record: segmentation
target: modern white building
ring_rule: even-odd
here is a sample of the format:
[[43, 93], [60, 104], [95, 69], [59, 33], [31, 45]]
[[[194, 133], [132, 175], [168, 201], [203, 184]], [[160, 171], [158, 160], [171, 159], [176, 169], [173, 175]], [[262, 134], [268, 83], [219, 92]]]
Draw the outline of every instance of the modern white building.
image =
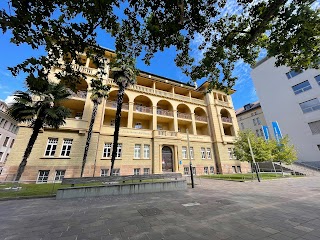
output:
[[0, 102], [0, 172], [1, 174], [4, 165], [9, 156], [10, 152], [15, 140], [16, 135], [18, 131], [19, 127], [17, 126], [18, 124], [15, 120], [10, 117], [6, 112], [8, 107], [7, 106], [5, 102], [1, 101]]
[[[320, 70], [312, 69], [299, 72], [294, 71], [287, 67], [283, 66], [279, 67], [275, 67], [275, 58], [265, 58], [256, 64], [253, 68], [251, 75], [268, 125], [272, 132], [271, 121], [278, 121], [280, 127], [283, 135], [288, 135], [291, 141], [295, 146], [298, 152], [298, 160], [307, 164], [320, 167]], [[272, 136], [274, 134], [270, 132]]]

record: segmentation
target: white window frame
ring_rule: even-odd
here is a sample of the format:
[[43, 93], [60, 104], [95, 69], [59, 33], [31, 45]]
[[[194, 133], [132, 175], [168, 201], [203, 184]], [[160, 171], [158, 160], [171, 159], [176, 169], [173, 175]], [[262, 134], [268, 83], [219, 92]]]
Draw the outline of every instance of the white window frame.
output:
[[203, 147], [201, 147], [201, 159], [206, 159], [206, 149]]
[[10, 139], [10, 137], [6, 137], [4, 143], [3, 142], [3, 147], [7, 147], [8, 143]]
[[241, 166], [236, 166], [237, 170], [238, 173], [242, 173]]
[[121, 158], [122, 154], [122, 143], [118, 143], [117, 149], [116, 158]]
[[214, 167], [212, 166], [211, 165], [209, 169], [210, 173], [210, 174], [214, 174]]
[[149, 144], [145, 144], [144, 147], [144, 159], [150, 159], [150, 145]]
[[190, 154], [190, 158], [193, 159], [194, 159], [194, 151], [193, 147], [189, 147], [191, 148], [189, 149], [190, 153], [188, 154]]
[[189, 175], [190, 169], [189, 167], [184, 167], [184, 175]]
[[233, 159], [233, 153], [232, 148], [228, 148], [228, 151], [229, 159]]
[[182, 147], [182, 157], [183, 159], [187, 159], [187, 147], [183, 146]]
[[237, 173], [237, 171], [236, 166], [232, 166], [232, 173]]
[[67, 170], [56, 170], [55, 173], [55, 179], [54, 177], [55, 182], [60, 181], [62, 181], [65, 175], [66, 171]]
[[149, 175], [150, 173], [150, 168], [144, 168], [144, 175]]
[[111, 157], [112, 149], [112, 145], [114, 144], [110, 143], [104, 143], [103, 152], [103, 158], [109, 158]]
[[100, 176], [103, 177], [109, 176], [109, 169], [101, 169], [100, 172]]
[[140, 168], [134, 168], [133, 175], [140, 175]]
[[50, 170], [39, 170], [38, 172], [37, 183], [47, 183], [48, 181], [49, 176], [50, 172]]
[[61, 150], [60, 156], [63, 157], [69, 157], [70, 155], [72, 144], [73, 143], [73, 139], [63, 139], [63, 144]]
[[192, 167], [193, 176], [194, 175], [196, 175], [196, 167]]
[[4, 152], [0, 152], [0, 162], [2, 162], [2, 160]]
[[134, 149], [134, 159], [140, 159], [141, 157], [141, 144], [135, 144]]
[[204, 174], [207, 175], [209, 174], [209, 168], [208, 167], [204, 167]]
[[114, 169], [113, 168], [112, 176], [120, 176], [120, 169], [118, 168]]
[[211, 159], [212, 157], [211, 152], [211, 148], [207, 148], [206, 151], [207, 155], [207, 159]]
[[58, 138], [48, 138], [47, 144], [44, 154], [45, 157], [54, 157], [57, 147], [58, 143]]

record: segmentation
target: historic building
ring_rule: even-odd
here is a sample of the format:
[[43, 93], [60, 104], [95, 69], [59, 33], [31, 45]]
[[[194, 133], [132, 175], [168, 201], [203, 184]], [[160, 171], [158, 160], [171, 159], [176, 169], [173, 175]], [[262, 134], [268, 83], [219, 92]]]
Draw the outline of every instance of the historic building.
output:
[[[167, 78], [144, 72], [140, 72], [136, 84], [126, 90], [122, 109], [122, 113], [119, 142], [114, 174], [124, 175], [174, 172], [189, 173], [189, 155], [196, 173], [197, 174], [212, 174], [217, 173], [248, 172], [249, 166], [236, 160], [233, 154], [233, 145], [238, 127], [231, 97], [224, 92], [215, 90], [205, 95], [207, 82], [198, 88]], [[83, 73], [87, 74], [87, 79], [82, 81], [77, 87], [77, 91], [67, 100], [62, 104], [72, 110], [72, 116], [66, 120], [66, 124], [58, 130], [44, 128], [41, 132], [30, 156], [22, 179], [43, 182], [51, 180], [59, 180], [63, 177], [79, 177], [88, 126], [91, 116], [93, 104], [90, 98], [90, 81], [94, 76], [97, 70], [91, 60], [83, 56], [83, 66], [77, 66]], [[109, 173], [114, 129], [114, 122], [116, 110], [117, 86], [110, 77], [105, 76], [105, 83], [111, 85], [109, 96], [99, 107], [95, 122], [87, 161], [84, 176], [104, 176]], [[21, 125], [14, 149], [7, 162], [3, 174], [14, 176], [21, 159], [27, 143], [26, 139], [31, 135], [32, 129], [25, 125]], [[188, 151], [187, 128], [189, 133], [190, 145], [190, 155]], [[61, 69], [52, 69], [51, 74], [54, 81], [54, 73]]]
[[15, 120], [10, 117], [6, 112], [8, 107], [6, 103], [2, 101], [0, 101], [0, 174], [2, 171], [3, 167], [5, 164], [10, 154], [12, 148], [14, 144], [16, 135], [18, 131], [19, 127], [17, 126], [18, 124]]
[[241, 108], [237, 110], [236, 111], [236, 115], [240, 130], [245, 130], [249, 129], [253, 131], [258, 137], [264, 137], [262, 127], [267, 125], [260, 102], [253, 102], [255, 103], [250, 103], [245, 105]]

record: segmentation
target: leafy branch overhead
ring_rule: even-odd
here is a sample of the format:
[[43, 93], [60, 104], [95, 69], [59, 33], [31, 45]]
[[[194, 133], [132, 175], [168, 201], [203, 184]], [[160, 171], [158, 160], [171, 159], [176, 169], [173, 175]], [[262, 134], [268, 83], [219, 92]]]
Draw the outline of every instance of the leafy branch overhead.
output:
[[[10, 8], [0, 10], [0, 25], [3, 32], [11, 31], [12, 37], [11, 42], [18, 45], [25, 43], [36, 49], [44, 45], [49, 57], [31, 58], [11, 69], [14, 74], [23, 71], [35, 76], [48, 74], [45, 70], [62, 63], [58, 61], [61, 55], [70, 54], [70, 58], [77, 61], [77, 55], [84, 52], [95, 60], [97, 66], [104, 66], [104, 50], [98, 47], [97, 38], [101, 31], [110, 35], [115, 38], [116, 53], [119, 59], [136, 58], [142, 55], [144, 61], [148, 64], [155, 53], [170, 47], [175, 47], [177, 51], [175, 62], [193, 80], [204, 78], [211, 82], [210, 87], [222, 85], [228, 87], [232, 87], [237, 79], [232, 73], [236, 62], [240, 60], [253, 65], [262, 49], [266, 49], [269, 56], [276, 56], [276, 65], [287, 65], [294, 69], [319, 68], [320, 56], [320, 20], [317, 0], [177, 0], [173, 1], [161, 0], [146, 1], [142, 0], [88, 0], [84, 1], [68, 0], [10, 0]], [[56, 76], [70, 83], [78, 80], [80, 75], [67, 61], [62, 72]], [[201, 59], [194, 59], [194, 45], [203, 55]]]

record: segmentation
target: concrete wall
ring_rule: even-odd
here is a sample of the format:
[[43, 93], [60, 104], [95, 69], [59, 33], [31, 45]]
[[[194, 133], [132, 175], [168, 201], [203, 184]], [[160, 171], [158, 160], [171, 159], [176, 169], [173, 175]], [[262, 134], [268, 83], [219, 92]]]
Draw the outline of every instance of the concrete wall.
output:
[[[278, 121], [283, 135], [288, 135], [291, 141], [295, 146], [298, 152], [299, 161], [320, 161], [320, 152], [317, 146], [320, 144], [320, 135], [313, 135], [307, 123], [320, 120], [320, 112], [319, 110], [304, 114], [301, 109], [299, 104], [314, 98], [320, 98], [320, 87], [314, 77], [320, 74], [320, 70], [311, 69], [303, 72], [295, 77], [288, 79], [286, 73], [290, 71], [290, 68], [282, 66], [278, 68], [274, 66], [275, 60], [274, 58], [270, 58], [252, 70], [251, 75], [267, 122], [271, 130], [272, 132], [271, 124], [272, 121]], [[295, 95], [291, 87], [298, 84], [308, 79], [313, 89]]]
[[150, 182], [144, 183], [120, 184], [101, 186], [74, 187], [70, 188], [61, 189], [57, 190], [56, 199], [76, 198], [83, 197], [93, 197], [111, 195], [122, 195], [129, 194], [148, 193], [159, 192], [172, 191], [187, 190], [187, 184], [185, 180], [179, 180], [175, 181], [154, 182], [154, 183]]

